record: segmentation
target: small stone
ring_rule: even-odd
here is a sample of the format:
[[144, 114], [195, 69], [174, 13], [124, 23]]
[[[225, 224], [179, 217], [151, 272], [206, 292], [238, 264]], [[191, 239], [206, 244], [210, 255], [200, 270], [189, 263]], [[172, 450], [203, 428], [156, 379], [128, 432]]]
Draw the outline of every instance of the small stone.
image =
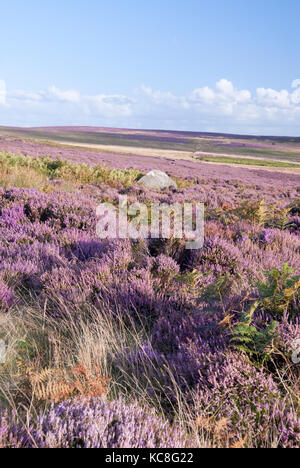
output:
[[56, 186], [60, 186], [64, 184], [64, 180], [60, 179], [54, 179], [48, 183], [51, 185]]

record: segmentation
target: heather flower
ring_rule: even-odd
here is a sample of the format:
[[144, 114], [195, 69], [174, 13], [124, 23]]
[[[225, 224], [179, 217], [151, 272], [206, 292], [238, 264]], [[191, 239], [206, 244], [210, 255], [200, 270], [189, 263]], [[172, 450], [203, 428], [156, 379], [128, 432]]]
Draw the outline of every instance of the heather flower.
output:
[[0, 312], [7, 312], [15, 303], [15, 297], [13, 292], [5, 283], [0, 276]]
[[272, 230], [263, 230], [259, 235], [258, 239], [259, 241], [259, 242], [267, 244], [271, 242], [272, 242], [273, 238], [274, 238], [274, 234]]
[[184, 448], [196, 446], [196, 440], [190, 440], [186, 433], [175, 423], [171, 426], [168, 422], [157, 416], [154, 411], [141, 406], [137, 403], [126, 405], [125, 401], [121, 400], [111, 402], [95, 398], [88, 400], [74, 400], [64, 402], [56, 406], [52, 406], [45, 414], [41, 414], [36, 420], [31, 420], [28, 429], [17, 422], [16, 416], [5, 413], [1, 417], [0, 436], [0, 447], [7, 448], [101, 448]]
[[[298, 448], [300, 440], [300, 421], [296, 411], [293, 407], [290, 400], [282, 397], [278, 386], [270, 375], [258, 370], [238, 354], [227, 354], [220, 368], [216, 368], [212, 374], [210, 387], [199, 387], [195, 395], [197, 415], [205, 413], [205, 417], [215, 416], [228, 419], [230, 423], [230, 430], [242, 437], [246, 435], [254, 437], [253, 444], [256, 448], [263, 447], [265, 438], [271, 426], [278, 429], [276, 443], [278, 447], [291, 448]], [[274, 433], [268, 436], [274, 437]]]
[[180, 267], [175, 260], [171, 258], [164, 255], [160, 255], [151, 261], [152, 265], [151, 272], [155, 279], [156, 277], [158, 282], [157, 286], [159, 289], [161, 285], [162, 288], [170, 287], [170, 284], [174, 278], [178, 275], [180, 271]]

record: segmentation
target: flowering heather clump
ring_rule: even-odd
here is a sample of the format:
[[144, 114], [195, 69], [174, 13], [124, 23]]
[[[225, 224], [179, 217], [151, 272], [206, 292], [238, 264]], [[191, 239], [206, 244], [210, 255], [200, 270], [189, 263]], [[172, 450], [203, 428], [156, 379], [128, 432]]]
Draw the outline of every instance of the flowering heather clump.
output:
[[168, 422], [158, 417], [153, 410], [140, 407], [137, 402], [128, 406], [123, 400], [109, 402], [102, 399], [93, 398], [88, 400], [71, 400], [54, 406], [44, 414], [40, 415], [34, 423], [30, 423], [28, 429], [17, 423], [16, 417], [4, 413], [0, 419], [0, 448], [132, 448], [174, 448], [195, 447], [195, 441], [188, 438], [187, 434], [176, 425], [171, 426]]
[[[99, 317], [111, 317], [115, 333], [118, 327], [128, 334], [118, 341], [117, 352], [107, 352], [105, 374], [118, 388], [130, 389], [135, 398], [141, 394], [160, 407], [172, 418], [180, 395], [196, 421], [226, 418], [226, 426], [236, 441], [248, 437], [246, 445], [292, 447], [299, 445], [299, 399], [297, 381], [299, 369], [292, 361], [293, 345], [299, 338], [300, 237], [298, 207], [300, 180], [295, 176], [210, 166], [181, 161], [178, 166], [159, 161], [157, 166], [172, 167], [170, 174], [189, 177], [180, 188], [157, 193], [134, 185], [139, 170], [113, 173], [96, 168], [80, 171], [80, 184], [73, 180], [72, 192], [7, 187], [0, 190], [0, 314], [19, 313], [26, 319], [28, 303], [40, 313], [43, 326], [51, 319], [59, 328], [69, 324], [91, 323], [91, 310]], [[121, 400], [110, 402], [95, 398], [89, 402], [77, 400], [63, 402], [30, 421], [29, 433], [19, 425], [17, 415], [3, 414], [0, 429], [0, 446], [79, 447], [176, 447], [197, 445], [194, 439], [188, 440], [182, 431], [135, 404], [128, 406]], [[96, 234], [96, 207], [102, 201], [117, 202], [119, 194], [126, 194], [131, 201], [164, 203], [201, 202], [205, 204], [205, 240], [203, 249], [188, 252], [183, 241], [174, 239], [126, 240], [100, 240]], [[51, 171], [67, 179], [82, 168], [51, 159], [34, 162], [34, 167], [43, 167], [51, 182]], [[69, 348], [70, 355], [79, 343], [86, 350], [89, 346], [79, 337]], [[52, 329], [49, 333], [51, 357], [56, 344]], [[101, 352], [92, 352], [91, 366], [104, 352], [101, 344]], [[99, 331], [93, 322], [91, 335], [95, 341]], [[140, 170], [145, 170], [150, 162], [137, 161]], [[30, 347], [27, 355], [34, 355], [34, 364], [41, 361]], [[248, 342], [244, 348], [237, 346], [245, 335]], [[18, 162], [13, 158], [16, 170], [25, 161]], [[109, 174], [109, 185], [100, 177]], [[255, 302], [254, 314], [249, 318], [249, 312]], [[274, 335], [268, 330], [274, 321]]]
[[11, 289], [7, 286], [1, 278], [0, 279], [0, 312], [4, 312], [9, 310], [14, 304], [14, 294]]
[[210, 389], [199, 386], [196, 396], [196, 406], [198, 414], [205, 414], [207, 418], [217, 413], [219, 418], [226, 418], [232, 429], [244, 437], [251, 434], [257, 439], [252, 441], [256, 448], [264, 445], [264, 436], [270, 431], [271, 427], [277, 429], [276, 433], [270, 434], [275, 445], [285, 448], [298, 448], [300, 443], [300, 422], [296, 411], [282, 396], [278, 387], [271, 376], [258, 371], [240, 356], [229, 354], [221, 368], [215, 367]]

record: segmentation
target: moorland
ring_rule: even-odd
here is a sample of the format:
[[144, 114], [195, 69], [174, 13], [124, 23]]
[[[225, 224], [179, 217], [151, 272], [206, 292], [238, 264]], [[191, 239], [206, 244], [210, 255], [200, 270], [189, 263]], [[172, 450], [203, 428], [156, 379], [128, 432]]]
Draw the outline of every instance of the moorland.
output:
[[[232, 135], [130, 130], [76, 127], [29, 129], [0, 127], [0, 339], [5, 348], [0, 365], [0, 447], [52, 447], [167, 448], [172, 447], [299, 448], [300, 434], [299, 379], [300, 301], [300, 169], [300, 138], [258, 137]], [[116, 204], [120, 194], [126, 194], [131, 202], [166, 203], [202, 202], [205, 206], [205, 239], [203, 249], [188, 252], [182, 239], [102, 240], [96, 236], [96, 206], [103, 201]], [[152, 191], [138, 185], [139, 178], [152, 169], [161, 169], [176, 181], [178, 187], [162, 191]]]

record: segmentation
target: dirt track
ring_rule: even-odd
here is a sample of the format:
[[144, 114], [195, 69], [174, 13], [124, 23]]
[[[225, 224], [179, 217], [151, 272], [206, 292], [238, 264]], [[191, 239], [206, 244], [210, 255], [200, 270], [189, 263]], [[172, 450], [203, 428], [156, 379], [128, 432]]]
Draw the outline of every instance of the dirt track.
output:
[[[197, 153], [166, 150], [160, 150], [147, 148], [115, 146], [85, 144], [73, 142], [75, 143], [63, 143], [67, 146], [74, 146], [84, 148], [95, 149], [101, 152], [110, 152], [114, 154], [119, 154], [123, 156], [135, 156], [154, 157], [162, 159], [166, 159], [188, 161], [193, 161], [195, 164], [195, 155], [201, 156], [220, 157], [234, 157], [231, 155], [225, 154], [197, 152]], [[201, 164], [207, 164], [218, 165], [256, 170], [261, 170], [271, 172], [277, 172], [289, 174], [300, 174], [300, 162], [299, 164], [299, 168], [293, 168], [271, 167], [259, 165], [252, 165], [227, 163], [209, 162], [201, 161]], [[238, 155], [233, 158], [250, 159], [259, 159], [254, 157], [238, 156]], [[288, 162], [281, 160], [273, 160], [265, 158], [258, 158], [261, 160], [280, 162]], [[57, 141], [55, 143], [59, 144], [61, 142]]]

